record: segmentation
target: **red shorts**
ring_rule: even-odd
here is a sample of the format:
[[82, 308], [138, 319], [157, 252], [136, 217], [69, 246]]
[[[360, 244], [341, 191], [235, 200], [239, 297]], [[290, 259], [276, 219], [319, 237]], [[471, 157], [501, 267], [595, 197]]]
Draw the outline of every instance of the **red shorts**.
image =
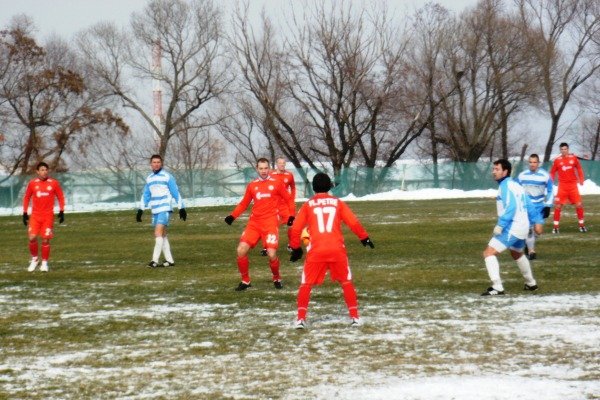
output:
[[323, 261], [313, 260], [308, 253], [303, 270], [301, 281], [302, 284], [317, 285], [322, 284], [327, 273], [329, 270], [331, 280], [340, 282], [352, 280], [352, 274], [349, 266], [348, 259], [346, 255], [335, 260], [331, 261]]
[[240, 238], [240, 242], [245, 242], [252, 248], [254, 248], [260, 239], [262, 242], [264, 248], [271, 248], [278, 249], [278, 241], [279, 235], [277, 219], [265, 221], [253, 221], [251, 218]]
[[581, 197], [577, 185], [559, 185], [557, 194], [555, 198], [555, 203], [560, 204], [565, 204], [568, 202], [572, 204], [576, 204], [581, 202]]
[[44, 239], [49, 239], [53, 238], [53, 231], [54, 215], [52, 214], [43, 216], [32, 214], [30, 217], [28, 225], [28, 234], [42, 237]]

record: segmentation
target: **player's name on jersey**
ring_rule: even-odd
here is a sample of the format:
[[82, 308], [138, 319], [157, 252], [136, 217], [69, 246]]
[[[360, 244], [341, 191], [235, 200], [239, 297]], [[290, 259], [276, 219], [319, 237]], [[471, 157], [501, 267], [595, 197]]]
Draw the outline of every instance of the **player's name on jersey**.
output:
[[329, 205], [337, 206], [338, 202], [338, 198], [320, 198], [318, 199], [313, 199], [309, 200], [309, 206], [311, 207]]

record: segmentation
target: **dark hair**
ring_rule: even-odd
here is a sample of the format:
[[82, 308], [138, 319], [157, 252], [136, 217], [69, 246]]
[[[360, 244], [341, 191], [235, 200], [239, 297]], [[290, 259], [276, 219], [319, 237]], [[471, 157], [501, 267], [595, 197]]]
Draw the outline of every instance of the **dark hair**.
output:
[[43, 162], [39, 162], [36, 167], [36, 170], [38, 170], [42, 167], [47, 167], [45, 168], [49, 169], [49, 167], [47, 163]]
[[512, 166], [510, 162], [508, 160], [504, 159], [499, 159], [495, 161], [494, 160], [493, 165], [501, 165], [503, 171], [504, 170], [508, 170], [508, 172], [507, 176], [510, 176], [512, 171]]
[[268, 159], [263, 157], [257, 160], [256, 166], [258, 166], [259, 163], [267, 163], [270, 167], [270, 163]]
[[534, 153], [530, 155], [529, 158], [534, 158], [538, 160], [539, 162], [539, 158], [538, 154]]
[[332, 188], [332, 184], [331, 180], [327, 174], [322, 172], [318, 172], [314, 177], [312, 183], [312, 188], [315, 193], [323, 193], [328, 192]]
[[569, 147], [568, 143], [564, 142], [562, 142], [561, 144], [560, 142], [559, 148], [564, 147], [570, 148]]
[[150, 161], [152, 161], [154, 159], [158, 159], [162, 162], [163, 161], [162, 157], [158, 154], [154, 154], [150, 157]]

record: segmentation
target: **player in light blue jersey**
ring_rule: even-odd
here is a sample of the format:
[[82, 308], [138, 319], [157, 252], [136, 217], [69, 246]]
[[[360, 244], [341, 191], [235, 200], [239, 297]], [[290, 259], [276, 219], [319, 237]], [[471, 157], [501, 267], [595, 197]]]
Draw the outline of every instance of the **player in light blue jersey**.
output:
[[[167, 235], [167, 229], [173, 209], [172, 203], [175, 202], [179, 210], [179, 217], [185, 222], [187, 214], [174, 177], [169, 173], [163, 170], [163, 161], [161, 156], [156, 154], [151, 156], [150, 163], [153, 172], [147, 177], [138, 211], [136, 217], [137, 223], [142, 221], [143, 209], [150, 208], [152, 213], [152, 222], [154, 226], [155, 243], [152, 260], [148, 265], [150, 268], [174, 266], [175, 262], [171, 252], [170, 245]], [[159, 264], [159, 259], [161, 252], [164, 254], [164, 262]]]
[[553, 181], [548, 172], [541, 168], [538, 154], [531, 154], [528, 160], [529, 164], [529, 169], [520, 173], [518, 177], [518, 181], [523, 187], [528, 196], [531, 203], [529, 218], [531, 225], [526, 241], [526, 245], [528, 250], [528, 256], [530, 260], [536, 259], [535, 243], [536, 237], [543, 233], [543, 227], [545, 220], [549, 216], [554, 197], [553, 192]]
[[497, 198], [497, 209], [498, 219], [493, 231], [493, 236], [483, 253], [484, 260], [488, 274], [493, 284], [481, 296], [500, 295], [505, 294], [500, 275], [499, 266], [497, 255], [508, 248], [517, 264], [525, 281], [524, 290], [535, 291], [538, 287], [532, 273], [529, 260], [524, 254], [525, 239], [529, 230], [528, 207], [529, 200], [522, 186], [510, 177], [512, 166], [507, 159], [501, 159], [493, 162], [492, 176], [498, 182], [499, 186]]

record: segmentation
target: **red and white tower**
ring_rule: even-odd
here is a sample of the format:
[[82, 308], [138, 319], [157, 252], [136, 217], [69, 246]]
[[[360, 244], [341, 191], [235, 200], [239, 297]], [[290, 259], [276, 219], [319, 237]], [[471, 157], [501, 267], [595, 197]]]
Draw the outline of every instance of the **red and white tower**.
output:
[[[152, 63], [153, 85], [153, 104], [154, 108], [153, 117], [153, 121], [155, 128], [162, 133], [163, 131], [164, 122], [162, 102], [162, 89], [161, 85], [162, 69], [161, 61], [162, 53], [161, 45], [159, 40], [157, 40], [154, 45], [152, 51]], [[158, 148], [159, 141], [159, 137], [155, 129], [154, 134], [154, 138]]]

